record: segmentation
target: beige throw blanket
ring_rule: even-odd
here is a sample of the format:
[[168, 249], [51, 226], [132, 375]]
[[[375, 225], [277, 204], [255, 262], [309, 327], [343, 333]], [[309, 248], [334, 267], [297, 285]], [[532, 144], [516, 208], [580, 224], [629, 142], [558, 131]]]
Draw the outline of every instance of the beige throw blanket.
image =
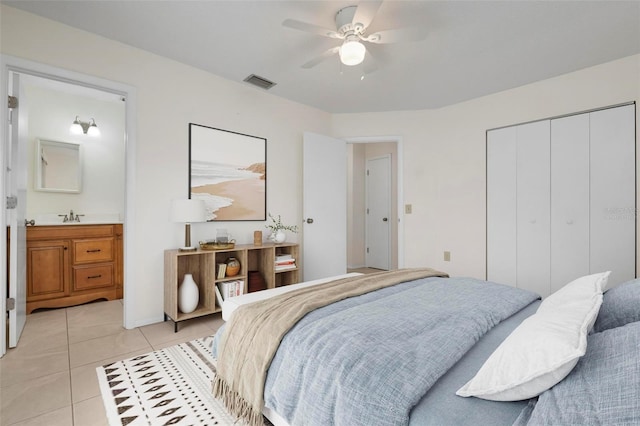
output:
[[347, 298], [356, 296], [400, 283], [428, 277], [448, 277], [447, 274], [428, 268], [423, 269], [405, 269], [346, 278], [293, 291], [261, 301], [241, 306], [236, 310], [227, 324], [218, 346], [217, 370], [213, 383], [213, 393], [215, 397], [221, 398], [228, 410], [234, 415], [246, 421], [253, 426], [263, 425], [262, 413], [264, 386], [268, 368], [284, 335], [306, 314], [316, 309]]

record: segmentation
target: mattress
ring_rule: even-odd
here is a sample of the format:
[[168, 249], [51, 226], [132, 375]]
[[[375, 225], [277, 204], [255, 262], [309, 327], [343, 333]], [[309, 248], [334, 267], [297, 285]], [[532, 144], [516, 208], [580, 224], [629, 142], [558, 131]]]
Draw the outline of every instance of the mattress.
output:
[[324, 278], [291, 285], [283, 286], [272, 289], [264, 290], [250, 293], [240, 296], [230, 298], [224, 301], [222, 308], [222, 317], [224, 321], [228, 321], [234, 311], [240, 306], [262, 300], [298, 289], [332, 281], [338, 279], [355, 276], [362, 275], [361, 273], [349, 273], [332, 277]]

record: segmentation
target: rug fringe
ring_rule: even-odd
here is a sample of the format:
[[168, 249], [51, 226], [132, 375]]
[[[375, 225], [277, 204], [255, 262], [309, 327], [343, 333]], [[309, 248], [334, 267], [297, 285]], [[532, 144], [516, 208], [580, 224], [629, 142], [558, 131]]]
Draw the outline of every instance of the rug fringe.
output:
[[261, 411], [255, 409], [235, 391], [231, 388], [227, 382], [223, 380], [220, 376], [216, 375], [213, 379], [212, 384], [212, 390], [213, 396], [221, 400], [229, 412], [238, 419], [241, 419], [247, 422], [249, 426], [263, 426], [264, 424], [263, 415]]

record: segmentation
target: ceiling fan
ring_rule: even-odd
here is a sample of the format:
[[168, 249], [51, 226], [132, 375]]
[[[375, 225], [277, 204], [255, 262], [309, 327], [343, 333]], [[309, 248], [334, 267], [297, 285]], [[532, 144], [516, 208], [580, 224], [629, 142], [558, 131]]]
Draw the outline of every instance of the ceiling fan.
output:
[[[302, 65], [302, 68], [312, 68], [332, 56], [338, 53], [341, 61], [345, 66], [356, 66], [364, 61], [366, 52], [371, 56], [371, 52], [367, 50], [363, 42], [379, 44], [385, 44], [406, 41], [416, 41], [424, 39], [425, 35], [414, 28], [394, 29], [382, 31], [367, 35], [365, 33], [375, 16], [383, 0], [373, 1], [363, 1], [358, 5], [350, 6], [340, 9], [335, 15], [336, 30], [327, 29], [316, 25], [292, 19], [287, 19], [282, 22], [283, 26], [306, 32], [331, 38], [343, 40], [342, 44], [327, 50], [320, 55]], [[368, 69], [365, 73], [375, 71], [375, 64], [370, 59]]]

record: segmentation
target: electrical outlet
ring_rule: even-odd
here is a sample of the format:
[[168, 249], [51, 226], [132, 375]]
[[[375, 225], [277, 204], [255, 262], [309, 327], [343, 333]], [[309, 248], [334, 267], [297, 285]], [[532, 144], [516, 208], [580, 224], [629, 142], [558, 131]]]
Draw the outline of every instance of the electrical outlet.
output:
[[450, 251], [444, 251], [444, 261], [450, 261], [451, 259], [451, 255]]
[[405, 214], [411, 214], [412, 212], [412, 205], [410, 204], [406, 204], [405, 207]]

